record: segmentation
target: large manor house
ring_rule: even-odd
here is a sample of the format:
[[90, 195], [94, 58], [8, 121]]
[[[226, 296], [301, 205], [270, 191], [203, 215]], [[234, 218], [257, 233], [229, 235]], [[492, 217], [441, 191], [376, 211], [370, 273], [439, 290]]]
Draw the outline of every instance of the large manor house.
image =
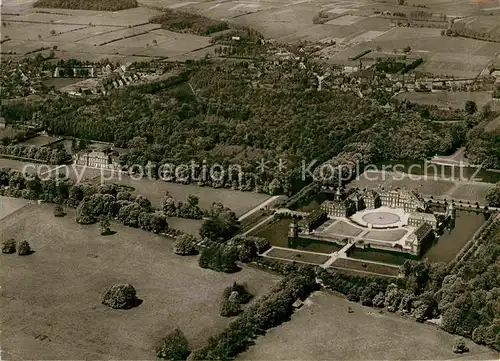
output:
[[409, 214], [408, 219], [408, 225], [417, 228], [424, 223], [428, 223], [432, 228], [436, 229], [438, 225], [438, 221], [435, 215], [431, 213], [427, 213], [428, 205], [419, 193], [398, 188], [396, 189], [387, 191], [383, 190], [370, 190], [360, 191], [352, 189], [350, 192], [343, 192], [338, 188], [334, 200], [322, 202], [320, 209], [331, 217], [342, 217], [347, 218], [359, 211], [366, 209], [375, 209], [383, 206], [393, 208], [399, 208], [404, 210], [404, 212]]

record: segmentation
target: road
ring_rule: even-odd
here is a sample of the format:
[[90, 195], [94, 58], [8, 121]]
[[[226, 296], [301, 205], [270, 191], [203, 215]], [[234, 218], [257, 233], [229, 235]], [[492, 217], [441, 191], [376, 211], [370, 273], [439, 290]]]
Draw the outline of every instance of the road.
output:
[[277, 200], [280, 196], [272, 196], [265, 201], [255, 207], [249, 211], [240, 216], [238, 219], [240, 222], [251, 215], [256, 212]]

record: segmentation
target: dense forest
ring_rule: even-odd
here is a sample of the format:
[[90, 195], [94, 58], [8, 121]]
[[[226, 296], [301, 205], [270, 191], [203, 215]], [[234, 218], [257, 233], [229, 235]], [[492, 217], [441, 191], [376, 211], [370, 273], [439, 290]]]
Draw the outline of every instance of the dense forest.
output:
[[[290, 192], [295, 179], [300, 177], [302, 160], [307, 164], [316, 160], [318, 164], [341, 154], [340, 160], [372, 162], [384, 159], [416, 160], [436, 154], [448, 153], [463, 143], [467, 130], [466, 122], [452, 125], [444, 125], [421, 118], [419, 112], [400, 106], [394, 112], [383, 108], [373, 100], [360, 98], [353, 93], [328, 90], [318, 91], [312, 65], [307, 64], [305, 68], [293, 62], [282, 64], [240, 62], [231, 64], [214, 63], [204, 61], [188, 65], [182, 73], [164, 81], [115, 91], [111, 95], [91, 99], [63, 96], [29, 107], [16, 105], [6, 106], [3, 110], [4, 116], [9, 122], [24, 121], [36, 118], [50, 133], [115, 143], [116, 147], [129, 147], [132, 151], [121, 160], [122, 164], [170, 163], [179, 164], [193, 160], [225, 165], [238, 163], [249, 177], [239, 187], [246, 190], [269, 191], [269, 186], [274, 180], [276, 191]], [[287, 167], [276, 167], [280, 161]], [[266, 167], [261, 166], [264, 159]]]
[[196, 14], [166, 9], [162, 9], [162, 13], [150, 19], [150, 23], [161, 24], [164, 29], [176, 32], [191, 33], [203, 36], [229, 29], [229, 24], [224, 21], [220, 21], [212, 19]]
[[483, 167], [488, 168], [500, 169], [500, 129], [491, 132], [485, 131], [485, 124], [482, 123], [469, 131], [467, 135], [467, 143], [466, 143], [468, 159], [474, 164], [481, 164]]
[[37, 0], [33, 5], [34, 7], [45, 8], [57, 8], [66, 9], [85, 10], [108, 11], [115, 11], [127, 9], [139, 6], [136, 0], [115, 0], [111, 1], [97, 0]]

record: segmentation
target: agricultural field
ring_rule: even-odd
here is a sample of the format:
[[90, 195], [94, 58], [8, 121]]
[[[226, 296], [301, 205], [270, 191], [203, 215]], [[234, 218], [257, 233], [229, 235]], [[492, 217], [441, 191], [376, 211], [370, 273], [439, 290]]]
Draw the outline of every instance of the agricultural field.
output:
[[476, 103], [479, 109], [480, 109], [492, 100], [491, 96], [492, 92], [488, 91], [468, 92], [458, 92], [444, 91], [442, 92], [423, 93], [415, 92], [399, 93], [396, 97], [401, 100], [406, 100], [412, 103], [427, 105], [435, 105], [441, 108], [464, 109], [466, 101], [471, 100]]
[[[42, 48], [55, 49], [55, 56], [62, 59], [75, 58], [82, 60], [96, 61], [107, 58], [123, 62], [132, 61], [143, 61], [149, 58], [180, 56], [210, 46], [209, 38], [190, 34], [180, 34], [162, 30], [158, 24], [148, 24], [149, 19], [159, 11], [143, 7], [139, 7], [120, 11], [107, 12], [61, 9], [36, 9], [24, 10], [16, 16], [7, 14], [2, 19], [2, 36], [11, 38], [2, 45], [2, 51], [15, 53], [19, 56]], [[201, 54], [194, 54], [194, 58], [200, 58], [214, 49], [209, 49]]]
[[467, 100], [475, 101], [479, 109], [492, 100], [492, 91], [464, 92], [458, 92], [444, 91], [442, 92], [411, 92], [401, 93], [397, 95], [397, 98], [401, 100], [406, 100], [413, 103], [427, 105], [435, 105], [441, 108], [463, 109]]
[[[276, 276], [248, 267], [234, 274], [219, 273], [198, 267], [197, 257], [181, 257], [172, 253], [172, 239], [115, 224], [110, 225], [116, 234], [104, 237], [99, 235], [99, 225], [84, 226], [76, 224], [72, 209], [65, 218], [54, 218], [52, 205], [32, 205], [9, 217], [8, 221], [0, 224], [1, 241], [11, 238], [28, 240], [35, 252], [31, 256], [1, 255], [0, 269], [2, 328], [10, 331], [2, 333], [2, 356], [12, 360], [41, 359], [154, 359], [154, 345], [176, 327], [180, 327], [194, 348], [204, 345], [208, 337], [222, 331], [231, 320], [219, 315], [219, 304], [223, 289], [234, 282], [247, 283], [250, 291], [257, 297], [267, 292], [280, 279]], [[135, 287], [142, 302], [138, 307], [126, 311], [110, 309], [100, 303], [100, 295], [108, 287], [117, 283], [130, 283]]]
[[[428, 324], [420, 324], [411, 319], [406, 319], [394, 314], [386, 313], [378, 313], [376, 309], [365, 307], [325, 292], [316, 292], [306, 300], [305, 305], [294, 313], [290, 321], [268, 331], [265, 336], [258, 338], [253, 346], [239, 357], [240, 360], [377, 360], [498, 360], [498, 355], [487, 348], [475, 344], [471, 341], [467, 341], [470, 352], [462, 356], [453, 353], [452, 349], [454, 337]], [[352, 313], [348, 313], [348, 307], [352, 309]]]

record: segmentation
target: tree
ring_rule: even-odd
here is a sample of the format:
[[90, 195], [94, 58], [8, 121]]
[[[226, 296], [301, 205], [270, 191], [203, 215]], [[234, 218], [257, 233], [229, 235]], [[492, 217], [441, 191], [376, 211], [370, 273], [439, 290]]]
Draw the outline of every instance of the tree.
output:
[[492, 97], [495, 98], [500, 98], [500, 85], [497, 85], [493, 91]]
[[107, 289], [102, 295], [101, 302], [105, 305], [112, 308], [117, 309], [129, 309], [139, 305], [141, 303], [137, 297], [135, 288], [129, 284], [117, 284]]
[[96, 217], [94, 214], [94, 209], [91, 202], [88, 200], [83, 200], [78, 206], [76, 210], [76, 221], [81, 224], [91, 224], [96, 222]]
[[500, 182], [497, 182], [494, 187], [491, 188], [488, 192], [486, 196], [486, 200], [488, 201], [488, 205], [494, 207], [500, 207]]
[[108, 235], [113, 233], [110, 228], [110, 220], [108, 216], [102, 216], [100, 219], [100, 226], [101, 232], [100, 234], [104, 236], [104, 235]]
[[13, 239], [9, 239], [3, 243], [2, 252], [2, 253], [7, 254], [11, 254], [16, 252], [16, 241]]
[[404, 5], [405, 5], [405, 0], [398, 0], [398, 5], [401, 5], [399, 6]]
[[147, 147], [147, 139], [143, 137], [137, 136], [133, 138], [128, 142], [128, 148], [132, 149], [145, 150]]
[[205, 268], [209, 268], [216, 271], [230, 273], [234, 272], [238, 270], [238, 266], [236, 264], [237, 259], [238, 261], [238, 256], [234, 247], [233, 246], [214, 244], [202, 250], [199, 260], [200, 267]]
[[18, 255], [23, 256], [32, 254], [33, 252], [28, 242], [29, 241], [24, 240], [20, 242], [18, 249]]
[[175, 199], [167, 193], [164, 197], [162, 201], [162, 209], [166, 216], [169, 217], [173, 217], [177, 215], [177, 209]]
[[468, 100], [465, 104], [465, 109], [466, 113], [470, 114], [471, 115], [475, 113], [476, 113], [477, 109], [477, 105], [474, 101]]
[[190, 347], [188, 342], [181, 330], [176, 329], [166, 336], [162, 341], [161, 345], [156, 347], [156, 356], [163, 359], [175, 361], [181, 360], [185, 360], [190, 353]]
[[186, 234], [182, 234], [184, 235], [179, 236], [175, 242], [173, 246], [173, 252], [176, 254], [185, 256], [186, 255], [193, 255], [197, 253], [197, 251], [195, 247], [196, 238], [193, 236]]
[[224, 298], [221, 303], [220, 308], [220, 315], [224, 317], [230, 317], [237, 316], [241, 311], [240, 304], [237, 300], [236, 297], [231, 295], [229, 298]]
[[403, 48], [403, 52], [406, 53], [408, 53], [412, 50], [410, 46], [407, 46]]

